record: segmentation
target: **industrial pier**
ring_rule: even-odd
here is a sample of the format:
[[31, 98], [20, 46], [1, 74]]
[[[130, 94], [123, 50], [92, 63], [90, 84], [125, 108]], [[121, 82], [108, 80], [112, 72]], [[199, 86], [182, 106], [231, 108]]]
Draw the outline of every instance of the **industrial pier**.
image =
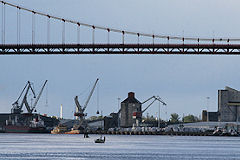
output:
[[[97, 78], [87, 98], [87, 99], [83, 106], [78, 100], [78, 96], [73, 97], [77, 109], [74, 115], [77, 119], [63, 119], [62, 114], [62, 104], [61, 107], [61, 114], [60, 118], [54, 117], [49, 117], [36, 113], [36, 107], [46, 84], [47, 80], [44, 83], [38, 94], [35, 94], [35, 92], [30, 81], [27, 82], [20, 95], [12, 105], [11, 113], [4, 114], [0, 114], [0, 132], [15, 133], [46, 133], [61, 134], [108, 134], [131, 135], [170, 135], [193, 136], [238, 136], [240, 132], [240, 122], [239, 124], [240, 116], [240, 91], [234, 89], [226, 86], [225, 89], [218, 91], [218, 112], [210, 112], [206, 110], [202, 110], [202, 120], [194, 123], [184, 123], [180, 121], [176, 123], [173, 123], [169, 121], [162, 121], [159, 117], [156, 120], [147, 122], [142, 115], [156, 101], [164, 106], [168, 105], [158, 96], [152, 96], [143, 101], [137, 99], [134, 92], [129, 92], [127, 97], [120, 103], [120, 107], [118, 111], [107, 116], [103, 116], [102, 114], [95, 119], [86, 118], [87, 114], [85, 111], [98, 83], [99, 79]], [[34, 96], [35, 102], [30, 106], [27, 98], [31, 94]], [[23, 108], [25, 106], [27, 112], [23, 114]], [[96, 114], [99, 114], [98, 109]]]

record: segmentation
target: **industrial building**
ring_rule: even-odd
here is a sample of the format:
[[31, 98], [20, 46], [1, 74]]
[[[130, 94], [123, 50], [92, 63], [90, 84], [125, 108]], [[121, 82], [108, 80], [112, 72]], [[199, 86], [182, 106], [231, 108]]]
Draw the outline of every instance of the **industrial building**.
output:
[[[121, 108], [117, 115], [121, 114], [120, 122], [120, 126], [125, 128], [128, 127], [137, 127], [142, 125], [142, 116], [145, 111], [156, 101], [158, 101], [164, 105], [164, 106], [168, 105], [158, 96], [153, 96], [142, 102], [141, 102], [135, 98], [135, 94], [134, 92], [130, 92], [129, 91], [128, 96], [125, 100], [121, 102]], [[144, 107], [146, 108], [142, 110], [142, 105], [151, 101], [151, 103], [146, 106], [148, 107]]]
[[123, 127], [132, 127], [135, 122], [134, 118], [133, 117], [133, 113], [141, 113], [142, 109], [142, 103], [135, 98], [135, 94], [134, 92], [130, 92], [129, 91], [128, 96], [125, 100], [121, 102], [121, 111], [120, 126]]
[[202, 113], [202, 121], [205, 122], [210, 122], [208, 121], [213, 122], [217, 122], [218, 121], [218, 117], [219, 113], [217, 112], [208, 112], [207, 110], [203, 110]]
[[240, 91], [234, 89], [226, 86], [224, 90], [218, 90], [218, 111], [216, 112], [207, 112], [205, 109], [202, 113], [202, 120], [205, 121], [210, 121], [229, 122], [239, 122], [240, 120]]
[[91, 130], [108, 130], [110, 128], [116, 128], [117, 126], [118, 120], [117, 115], [116, 113], [112, 113], [108, 116], [106, 116], [100, 119], [94, 120], [89, 120], [87, 121], [88, 125], [88, 128]]
[[234, 89], [229, 87], [225, 87], [225, 90], [219, 90], [218, 93], [218, 111], [219, 113], [218, 120], [222, 122], [239, 122], [240, 114], [240, 91]]
[[[88, 119], [86, 120], [87, 126], [88, 129], [93, 130], [108, 130], [110, 128], [116, 128], [118, 124], [118, 114], [116, 113], [112, 113], [108, 116], [105, 116], [105, 117], [94, 120], [88, 120]], [[74, 125], [79, 123], [79, 120], [67, 119], [60, 119], [60, 124], [64, 126], [66, 126], [67, 129], [70, 130], [72, 129]]]

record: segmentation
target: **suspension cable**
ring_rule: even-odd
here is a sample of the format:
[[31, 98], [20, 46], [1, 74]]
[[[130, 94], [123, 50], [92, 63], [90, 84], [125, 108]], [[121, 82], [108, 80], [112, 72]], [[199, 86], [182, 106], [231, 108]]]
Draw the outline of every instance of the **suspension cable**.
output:
[[5, 10], [5, 3], [2, 3], [2, 44], [5, 44], [5, 15], [6, 17], [5, 13], [6, 15]]
[[[37, 12], [35, 11], [36, 14], [47, 17], [49, 16], [50, 17], [53, 19], [54, 19], [62, 21], [62, 19], [66, 20], [64, 21], [66, 22], [75, 24], [79, 24], [78, 23], [83, 26], [90, 27], [90, 29], [93, 25], [95, 28], [96, 29], [105, 30], [109, 29], [113, 32], [122, 33], [123, 31], [123, 30], [111, 28], [99, 26], [89, 24], [85, 23], [80, 23], [80, 22], [67, 19], [62, 18], [60, 17], [49, 15], [41, 12]], [[169, 36], [157, 34], [156, 33], [155, 38], [157, 38], [164, 39], [169, 37], [169, 39], [176, 40], [182, 40], [182, 37], [180, 36]], [[211, 42], [212, 40], [212, 38], [204, 38], [188, 37], [184, 37], [184, 40], [195, 41], [199, 40], [198, 39], [202, 41], [207, 41]], [[141, 33], [130, 31], [124, 31], [125, 34], [135, 35], [139, 35], [138, 34], [145, 37], [152, 37], [152, 34], [145, 33]], [[29, 11], [27, 12], [31, 12], [34, 11], [23, 7], [20, 7], [16, 5], [4, 1], [0, 1], [2, 3], [16, 8], [20, 8], [22, 10]], [[228, 40], [231, 41], [240, 41], [240, 38], [230, 38], [232, 39], [226, 38], [215, 38], [214, 41], [223, 41], [227, 42]]]

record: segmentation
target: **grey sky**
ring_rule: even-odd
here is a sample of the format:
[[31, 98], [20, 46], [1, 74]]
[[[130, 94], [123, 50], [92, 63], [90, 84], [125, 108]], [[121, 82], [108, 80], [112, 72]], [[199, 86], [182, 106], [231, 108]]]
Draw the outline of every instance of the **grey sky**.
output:
[[[197, 115], [201, 114], [201, 110], [206, 108], [206, 97], [210, 96], [210, 109], [213, 111], [217, 110], [217, 90], [223, 88], [227, 85], [240, 90], [239, 77], [239, 56], [169, 56], [163, 55], [127, 56], [121, 55], [117, 56], [109, 55], [102, 55], [86, 56], [80, 55], [72, 56], [0, 56], [0, 112], [9, 112], [11, 108], [11, 104], [16, 100], [27, 80], [33, 81], [38, 89], [45, 79], [49, 79], [48, 86], [48, 107], [45, 107], [46, 97], [46, 93], [43, 94], [37, 107], [40, 113], [46, 113], [50, 115], [59, 115], [59, 110], [60, 104], [63, 104], [64, 110], [64, 116], [70, 118], [75, 105], [73, 99], [75, 95], [78, 95], [93, 85], [94, 82], [99, 76], [100, 108], [105, 115], [117, 110], [117, 98], [125, 99], [129, 91], [134, 91], [138, 100], [143, 101], [153, 95], [159, 95], [168, 104], [167, 109], [162, 109], [161, 116], [166, 119], [165, 111], [169, 114], [175, 112], [181, 115], [191, 113]], [[196, 37], [240, 37], [240, 33], [239, 29], [240, 23], [237, 19], [240, 11], [238, 7], [240, 2], [235, 0], [185, 0], [181, 1], [177, 0], [168, 0], [164, 1], [156, 0], [114, 0], [40, 0], [12, 0], [13, 3], [32, 9], [55, 15], [64, 17], [86, 23], [109, 27], [156, 34], [187, 36]], [[16, 13], [15, 9], [10, 9], [7, 30], [7, 43], [16, 42]], [[24, 26], [31, 26], [31, 15], [22, 12], [22, 17], [29, 17], [29, 20], [22, 19], [22, 23], [21, 40], [26, 43], [31, 39], [31, 30]], [[36, 38], [38, 43], [46, 42], [46, 29], [46, 19], [37, 17], [37, 31]], [[61, 23], [56, 22], [52, 22], [51, 27], [51, 43], [61, 42]], [[66, 25], [66, 41], [76, 42], [76, 27], [71, 25]], [[91, 115], [95, 115], [96, 109], [96, 95], [95, 93], [86, 111]], [[91, 38], [91, 32], [83, 29], [81, 33], [81, 38], [82, 42], [88, 42]], [[96, 31], [96, 42], [102, 42], [106, 41], [106, 34], [102, 32]], [[156, 103], [147, 111], [154, 115], [158, 110], [158, 104]], [[117, 43], [121, 42], [121, 36], [117, 35], [111, 35], [111, 40]], [[136, 41], [136, 37], [127, 37], [128, 43]], [[151, 40], [144, 39], [144, 43]], [[162, 43], [165, 41], [156, 41]]]

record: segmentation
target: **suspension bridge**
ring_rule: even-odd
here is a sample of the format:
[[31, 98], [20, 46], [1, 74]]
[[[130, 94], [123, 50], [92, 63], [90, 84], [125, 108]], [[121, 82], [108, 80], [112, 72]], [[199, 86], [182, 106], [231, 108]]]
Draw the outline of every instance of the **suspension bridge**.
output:
[[[186, 54], [186, 55], [190, 54], [220, 55], [240, 55], [240, 39], [234, 38], [204, 38], [173, 36], [154, 34], [143, 33], [100, 26], [84, 23], [64, 18], [33, 10], [4, 1], [0, 1], [1, 6], [1, 32], [0, 55], [35, 55], [44, 54], [48, 55], [55, 54]], [[57, 36], [62, 40], [60, 42], [54, 43], [51, 41], [53, 33], [56, 27], [50, 26], [54, 23], [57, 23], [57, 28], [61, 29]], [[75, 28], [74, 34], [68, 36], [68, 30], [66, 29], [66, 25], [70, 25]], [[23, 28], [30, 33], [28, 38], [24, 37], [22, 32]], [[100, 41], [96, 41], [97, 36], [96, 31], [101, 32]], [[15, 19], [9, 18], [10, 13], [16, 12]], [[15, 37], [16, 41], [14, 43], [12, 40], [8, 41], [8, 37]], [[121, 40], [116, 43], [111, 38], [113, 39], [117, 37]], [[89, 30], [88, 34], [83, 36], [82, 34], [85, 30]], [[37, 23], [46, 25], [37, 28]], [[130, 44], [126, 39], [131, 36]], [[67, 41], [67, 37], [71, 37], [70, 41]], [[161, 39], [162, 43], [156, 42]], [[30, 25], [24, 22], [30, 22]], [[103, 34], [106, 38], [102, 38]], [[144, 39], [148, 39], [147, 43]]]

